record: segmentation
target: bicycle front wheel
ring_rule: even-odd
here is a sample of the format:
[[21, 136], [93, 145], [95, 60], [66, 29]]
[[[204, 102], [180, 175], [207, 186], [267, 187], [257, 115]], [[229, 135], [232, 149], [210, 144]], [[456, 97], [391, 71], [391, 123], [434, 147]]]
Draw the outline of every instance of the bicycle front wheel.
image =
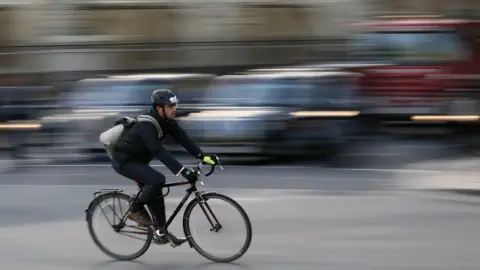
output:
[[[149, 228], [139, 227], [135, 222], [128, 219], [123, 223], [122, 219], [129, 207], [132, 197], [123, 193], [114, 192], [104, 194], [94, 199], [88, 211], [87, 216], [88, 230], [94, 242], [100, 250], [108, 256], [117, 260], [124, 261], [133, 260], [143, 255], [148, 249], [152, 241], [154, 232]], [[107, 229], [100, 233], [98, 231], [101, 224]], [[113, 243], [107, 245], [107, 240], [113, 240]], [[128, 252], [121, 249], [131, 249]], [[129, 240], [131, 242], [117, 242]]]
[[[244, 209], [236, 201], [229, 197], [224, 195], [212, 192], [203, 194], [191, 201], [185, 210], [183, 222], [183, 228], [190, 245], [201, 255], [210, 260], [217, 262], [230, 262], [238, 259], [244, 255], [250, 246], [252, 237], [252, 228], [250, 220]], [[227, 245], [221, 245], [222, 241], [228, 241]], [[217, 246], [216, 252], [209, 246]], [[241, 227], [238, 232], [232, 229]], [[226, 233], [231, 233], [228, 237]], [[210, 237], [210, 241], [205, 239]], [[207, 249], [212, 251], [207, 252]]]

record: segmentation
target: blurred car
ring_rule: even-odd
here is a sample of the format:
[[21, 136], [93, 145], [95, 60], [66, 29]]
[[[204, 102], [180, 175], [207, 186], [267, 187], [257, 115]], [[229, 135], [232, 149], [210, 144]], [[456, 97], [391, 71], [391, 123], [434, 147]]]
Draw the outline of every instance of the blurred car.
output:
[[178, 115], [185, 115], [195, 110], [203, 91], [215, 75], [209, 74], [140, 74], [136, 75], [119, 75], [85, 79], [75, 83], [70, 90], [60, 98], [58, 108], [40, 117], [41, 129], [31, 138], [37, 147], [30, 149], [41, 156], [47, 156], [51, 159], [68, 159], [91, 158], [93, 153], [105, 153], [98, 140], [100, 133], [113, 126], [114, 120], [122, 116], [134, 116], [151, 107], [151, 93], [158, 88], [171, 88], [176, 92], [181, 104], [178, 109]]
[[317, 153], [340, 153], [356, 133], [356, 116], [359, 114], [356, 101], [356, 82], [357, 74], [349, 72], [329, 71], [264, 71], [220, 76], [214, 79], [202, 98], [202, 111], [190, 113], [186, 116], [177, 118], [179, 122], [190, 135], [205, 151], [224, 154], [242, 154], [274, 157], [306, 155]]

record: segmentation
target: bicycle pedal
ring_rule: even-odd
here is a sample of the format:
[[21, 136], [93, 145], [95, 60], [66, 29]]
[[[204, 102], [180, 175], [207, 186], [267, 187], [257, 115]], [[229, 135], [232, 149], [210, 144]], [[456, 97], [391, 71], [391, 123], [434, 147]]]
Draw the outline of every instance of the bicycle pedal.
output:
[[154, 239], [154, 240], [153, 242], [158, 245], [164, 245], [169, 243], [169, 242], [162, 239]]
[[186, 242], [188, 241], [182, 239], [172, 238], [169, 237], [168, 239], [172, 247], [176, 247], [180, 246]]

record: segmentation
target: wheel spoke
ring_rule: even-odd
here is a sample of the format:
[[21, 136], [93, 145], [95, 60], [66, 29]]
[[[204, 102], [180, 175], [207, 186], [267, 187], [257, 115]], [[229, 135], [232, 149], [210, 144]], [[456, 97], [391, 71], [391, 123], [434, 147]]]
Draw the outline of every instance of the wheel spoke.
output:
[[122, 218], [118, 215], [117, 215], [114, 209], [115, 209], [115, 203], [113, 204], [114, 206], [112, 210], [112, 208], [109, 204], [108, 206], [113, 212], [113, 222], [114, 220], [113, 224], [115, 224], [115, 216], [117, 216], [117, 217], [121, 222]]
[[125, 215], [124, 214], [121, 204], [120, 199], [121, 198], [117, 198], [118, 203], [119, 205], [121, 216]]
[[107, 215], [103, 209], [104, 208], [100, 206], [102, 205], [99, 205], [100, 209], [102, 212], [109, 225], [109, 226], [113, 226], [113, 224], [112, 224], [107, 216]]
[[[113, 200], [113, 210], [112, 208], [113, 212], [112, 210], [113, 214], [113, 224], [116, 224], [115, 219], [116, 214], [115, 207], [116, 203], [115, 202], [115, 197]], [[111, 208], [110, 205], [109, 207]]]
[[[153, 238], [153, 230], [137, 226], [125, 224], [122, 219], [123, 213], [118, 213], [116, 212], [119, 210], [123, 212], [123, 208], [127, 209], [127, 206], [123, 207], [122, 204], [128, 205], [132, 199], [128, 194], [114, 192], [116, 193], [105, 194], [93, 200], [96, 200], [88, 212], [88, 226], [89, 232], [95, 244], [108, 256], [118, 260], [132, 260], [137, 258], [144, 254], [148, 249]], [[105, 239], [103, 234], [96, 231], [97, 228], [95, 218], [100, 218], [101, 216], [105, 217], [109, 225], [110, 234], [107, 233]], [[123, 239], [135, 239], [137, 244], [140, 239], [140, 245], [136, 244], [131, 245], [119, 244], [111, 241], [118, 241]], [[120, 221], [121, 224], [112, 226], [111, 222], [106, 213], [106, 209], [113, 211], [113, 221]], [[111, 204], [109, 200], [113, 200], [113, 207]], [[116, 205], [118, 200], [118, 206]]]

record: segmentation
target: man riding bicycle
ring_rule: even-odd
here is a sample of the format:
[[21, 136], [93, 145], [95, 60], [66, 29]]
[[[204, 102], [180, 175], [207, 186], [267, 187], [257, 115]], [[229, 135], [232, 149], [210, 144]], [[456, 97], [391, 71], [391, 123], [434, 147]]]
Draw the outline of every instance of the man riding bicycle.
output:
[[[143, 226], [153, 225], [143, 205], [148, 206], [159, 228], [160, 237], [160, 244], [168, 244], [168, 238], [175, 239], [182, 244], [186, 239], [177, 238], [164, 229], [166, 221], [165, 204], [162, 191], [166, 180], [164, 175], [148, 165], [154, 157], [162, 161], [171, 172], [177, 176], [181, 175], [189, 181], [194, 182], [198, 176], [191, 170], [185, 167], [163, 147], [161, 141], [169, 134], [190, 153], [195, 157], [214, 166], [215, 162], [210, 156], [206, 156], [202, 151], [190, 138], [175, 120], [176, 109], [178, 102], [176, 95], [169, 89], [157, 89], [151, 95], [152, 107], [148, 112], [141, 114], [148, 118], [153, 117], [156, 121], [139, 121], [124, 131], [111, 153], [112, 165], [116, 172], [125, 177], [135, 181], [142, 187], [142, 192], [137, 200], [131, 207], [128, 217]], [[161, 129], [156, 126], [157, 122]]]

